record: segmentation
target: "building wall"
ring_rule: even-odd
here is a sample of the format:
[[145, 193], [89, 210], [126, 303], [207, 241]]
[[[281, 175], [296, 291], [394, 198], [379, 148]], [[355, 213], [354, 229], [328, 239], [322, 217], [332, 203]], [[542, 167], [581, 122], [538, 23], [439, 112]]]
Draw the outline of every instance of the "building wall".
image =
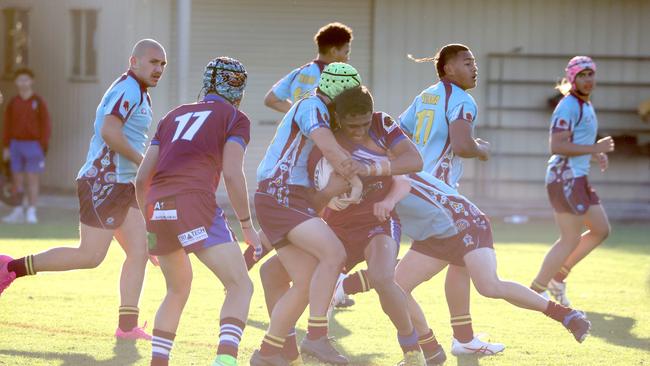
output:
[[[76, 175], [86, 156], [96, 108], [105, 90], [119, 75], [127, 70], [131, 48], [138, 39], [149, 37], [157, 39], [164, 45], [169, 44], [171, 32], [168, 25], [171, 14], [171, 0], [157, 0], [155, 6], [149, 0], [114, 0], [110, 1], [90, 0], [0, 0], [0, 8], [13, 7], [29, 8], [29, 65], [36, 73], [35, 91], [44, 97], [49, 106], [53, 124], [51, 146], [48, 156], [44, 180], [45, 185], [66, 190], [73, 190]], [[98, 9], [98, 19], [96, 43], [98, 66], [97, 81], [75, 82], [70, 80], [72, 60], [72, 27], [70, 9]], [[162, 110], [156, 107], [161, 104], [168, 106], [169, 88], [165, 83], [164, 75], [159, 88], [151, 89], [155, 115], [160, 117]], [[16, 94], [11, 80], [0, 80], [0, 87], [6, 98]], [[4, 32], [4, 24], [0, 24], [0, 33]], [[4, 34], [0, 34], [0, 39], [4, 40]]]
[[[432, 56], [440, 46], [449, 43], [465, 43], [472, 49], [479, 65], [479, 85], [471, 92], [479, 106], [477, 135], [490, 140], [495, 154], [487, 164], [467, 160], [465, 176], [460, 190], [473, 197], [518, 201], [546, 199], [543, 180], [548, 151], [548, 128], [551, 109], [545, 108], [546, 99], [554, 95], [553, 86], [563, 75], [569, 55], [650, 55], [650, 38], [643, 36], [650, 31], [650, 1], [583, 0], [579, 1], [466, 0], [448, 1], [413, 0], [400, 2], [377, 0], [375, 4], [373, 62], [373, 88], [377, 105], [392, 114], [399, 115], [419, 92], [437, 80], [433, 64], [417, 64], [407, 59], [407, 53], [417, 57]], [[639, 102], [650, 97], [650, 62], [596, 59], [599, 67], [597, 76], [603, 85], [596, 90], [593, 101], [597, 111], [602, 133], [622, 134], [626, 133], [648, 138], [650, 126], [642, 123], [634, 113], [609, 113], [605, 109], [635, 109]], [[611, 200], [637, 200], [650, 201], [650, 160], [647, 156], [614, 154], [611, 159], [611, 167], [605, 175], [594, 170], [591, 178], [602, 197]], [[499, 74], [499, 62], [488, 61], [488, 53], [511, 53], [527, 54], [561, 54], [567, 58], [546, 59], [507, 60], [503, 65], [504, 74]], [[536, 81], [532, 83], [499, 85], [487, 80], [499, 77], [503, 79]], [[643, 87], [605, 86], [607, 82], [645, 83]], [[499, 111], [494, 108], [499, 105], [532, 109], [527, 111]], [[499, 101], [499, 87], [502, 97]]]

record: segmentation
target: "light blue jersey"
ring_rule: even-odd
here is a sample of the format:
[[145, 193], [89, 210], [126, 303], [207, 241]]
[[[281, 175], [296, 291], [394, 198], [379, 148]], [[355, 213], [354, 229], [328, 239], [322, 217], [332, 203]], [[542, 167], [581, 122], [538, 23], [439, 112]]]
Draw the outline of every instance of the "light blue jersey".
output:
[[455, 188], [462, 174], [462, 160], [454, 154], [451, 148], [449, 133], [449, 123], [461, 119], [470, 122], [473, 127], [477, 112], [477, 106], [472, 96], [462, 89], [454, 84], [446, 81], [441, 81], [426, 89], [417, 96], [409, 107], [400, 115], [399, 120], [400, 127], [409, 135], [417, 147], [424, 160], [424, 171], [429, 173]]
[[122, 131], [127, 140], [134, 149], [140, 153], [144, 153], [148, 138], [147, 133], [152, 121], [151, 101], [146, 86], [139, 83], [134, 74], [130, 71], [114, 82], [106, 92], [97, 108], [94, 124], [94, 133], [91, 139], [86, 161], [78, 173], [77, 179], [90, 179], [101, 178], [104, 183], [128, 183], [134, 181], [138, 166], [133, 162], [111, 150], [101, 136], [101, 130], [106, 115], [113, 115], [119, 118], [123, 123]]
[[272, 91], [278, 99], [284, 100], [288, 99], [295, 103], [304, 96], [308, 94], [317, 87], [319, 82], [321, 73], [327, 64], [318, 60], [313, 60], [313, 61], [292, 71], [279, 81], [272, 87]]
[[279, 124], [274, 137], [266, 152], [264, 157], [257, 169], [257, 181], [260, 182], [271, 179], [271, 185], [275, 187], [285, 187], [289, 185], [298, 185], [310, 188], [311, 185], [307, 170], [308, 157], [314, 145], [310, 135], [318, 128], [329, 128], [329, 115], [327, 107], [323, 98], [315, 93], [295, 103]]
[[441, 239], [453, 236], [472, 226], [477, 226], [481, 227], [487, 225], [482, 212], [472, 203], [454, 189], [425, 171], [407, 175], [411, 185], [411, 192], [395, 206], [402, 226], [402, 232], [414, 240], [423, 240], [433, 237]]
[[[572, 131], [571, 142], [575, 144], [584, 145], [593, 145], [596, 140], [598, 128], [598, 123], [594, 108], [591, 102], [586, 102], [571, 93], [562, 99], [556, 107], [551, 118], [551, 123], [550, 134], [554, 133], [568, 131]], [[557, 179], [562, 179], [564, 180], [588, 175], [590, 167], [591, 154], [567, 157], [562, 155], [555, 154], [549, 159], [547, 171], [546, 182], [550, 183]]]

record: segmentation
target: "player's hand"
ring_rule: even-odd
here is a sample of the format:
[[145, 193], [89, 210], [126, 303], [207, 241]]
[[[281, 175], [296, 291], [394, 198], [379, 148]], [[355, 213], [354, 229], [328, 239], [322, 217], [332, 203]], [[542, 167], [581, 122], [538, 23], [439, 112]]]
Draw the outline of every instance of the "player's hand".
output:
[[614, 151], [615, 145], [613, 138], [611, 136], [607, 136], [598, 140], [595, 146], [596, 150], [595, 152], [598, 153], [608, 153]]
[[384, 222], [389, 218], [391, 213], [394, 209], [395, 203], [389, 200], [383, 200], [378, 202], [373, 205], [373, 213], [380, 222]]
[[3, 161], [7, 161], [11, 158], [10, 157], [9, 149], [5, 147], [3, 150]]
[[160, 266], [159, 261], [157, 256], [149, 254], [149, 260], [154, 266], [158, 267]]
[[350, 181], [339, 174], [335, 172], [331, 174], [328, 182], [326, 186], [323, 190], [327, 197], [336, 197], [342, 194], [349, 192], [351, 188], [351, 184]]
[[595, 159], [596, 159], [599, 165], [601, 172], [604, 172], [608, 167], [608, 157], [606, 153], [599, 153], [593, 155]]
[[476, 137], [475, 141], [478, 145], [479, 153], [478, 157], [480, 161], [485, 161], [489, 160], [491, 148], [491, 146], [489, 142]]
[[343, 161], [342, 163], [343, 173], [342, 171], [344, 177], [349, 179], [356, 175], [361, 176], [365, 176], [369, 175], [370, 170], [368, 166], [352, 158], [350, 158]]
[[247, 227], [242, 227], [242, 232], [244, 237], [244, 241], [249, 245], [255, 248], [255, 257], [261, 256], [263, 248], [262, 249], [262, 244], [260, 239], [259, 234], [252, 225]]

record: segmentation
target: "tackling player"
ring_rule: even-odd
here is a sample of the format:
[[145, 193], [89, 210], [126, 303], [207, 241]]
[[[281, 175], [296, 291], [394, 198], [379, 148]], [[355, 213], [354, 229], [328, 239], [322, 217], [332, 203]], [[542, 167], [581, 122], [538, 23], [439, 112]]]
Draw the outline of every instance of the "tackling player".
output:
[[148, 231], [155, 234], [156, 239], [149, 249], [150, 254], [157, 255], [167, 286], [167, 293], [157, 313], [154, 325], [152, 345], [152, 366], [166, 366], [182, 312], [190, 293], [192, 278], [192, 268], [188, 255], [193, 252], [223, 283], [226, 293], [220, 316], [220, 339], [214, 366], [235, 366], [238, 349], [248, 315], [253, 289], [236, 237], [230, 228], [223, 212], [216, 204], [215, 192], [222, 172], [230, 201], [237, 216], [246, 242], [253, 246], [260, 247], [258, 235], [252, 225], [243, 162], [246, 147], [250, 138], [250, 120], [238, 108], [244, 93], [247, 75], [243, 65], [237, 60], [226, 57], [217, 57], [208, 63], [203, 74], [203, 89], [205, 96], [200, 102], [182, 105], [171, 111], [162, 119], [137, 175], [136, 188], [140, 208], [147, 221]]
[[[606, 239], [610, 232], [610, 227], [607, 215], [595, 191], [588, 182], [588, 176], [591, 158], [599, 162], [601, 171], [605, 171], [608, 166], [607, 153], [614, 151], [614, 141], [609, 135], [597, 141], [598, 123], [593, 105], [590, 100], [595, 83], [596, 64], [588, 56], [576, 56], [570, 60], [566, 68], [566, 77], [558, 88], [565, 95], [556, 108], [551, 118], [550, 149], [553, 155], [548, 162], [546, 177], [546, 186], [550, 202], [554, 210], [555, 221], [560, 230], [560, 237], [546, 255], [541, 268], [530, 288], [541, 293], [548, 289], [558, 302], [566, 306], [570, 304], [566, 294], [566, 285], [564, 281], [573, 267]], [[584, 225], [588, 230], [582, 233]]]
[[152, 119], [151, 101], [147, 89], [157, 85], [167, 64], [165, 50], [159, 43], [151, 39], [143, 39], [134, 46], [129, 62], [129, 71], [113, 82], [103, 97], [97, 109], [94, 124], [94, 130], [86, 160], [77, 177], [77, 186], [80, 208], [80, 242], [78, 247], [56, 247], [41, 253], [13, 260], [7, 256], [0, 256], [0, 293], [10, 285], [14, 279], [40, 272], [95, 268], [103, 261], [114, 236], [126, 254], [120, 280], [120, 293], [119, 324], [115, 334], [116, 338], [135, 339], [152, 339], [138, 325], [138, 303], [142, 288], [147, 260], [146, 235], [145, 223], [137, 205], [133, 181], [143, 157], [147, 135]]
[[[308, 195], [310, 184], [307, 171], [307, 159], [313, 147], [317, 146], [336, 171], [347, 177], [366, 172], [365, 166], [351, 158], [350, 154], [337, 143], [330, 129], [330, 114], [328, 107], [336, 96], [344, 90], [360, 85], [361, 81], [356, 69], [346, 63], [332, 63], [324, 69], [317, 90], [308, 97], [297, 102], [284, 117], [257, 171], [258, 188], [254, 200], [258, 220], [263, 231], [277, 252], [280, 259], [292, 278], [293, 285], [278, 301], [271, 315], [270, 325], [259, 352], [254, 353], [263, 361], [279, 356], [286, 337], [302, 311], [298, 311], [304, 298], [309, 298], [310, 312], [308, 332], [302, 345], [325, 358], [340, 362], [348, 362], [332, 345], [328, 337], [327, 312], [338, 274], [345, 260], [343, 245], [326, 223], [318, 217]], [[312, 275], [307, 278], [298, 278], [295, 274], [310, 271], [305, 266], [313, 256], [319, 261]]]

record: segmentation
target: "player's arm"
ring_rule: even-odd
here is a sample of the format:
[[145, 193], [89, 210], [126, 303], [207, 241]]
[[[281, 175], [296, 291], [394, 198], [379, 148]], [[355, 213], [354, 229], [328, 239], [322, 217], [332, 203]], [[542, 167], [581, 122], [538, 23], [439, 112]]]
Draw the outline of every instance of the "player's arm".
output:
[[351, 190], [351, 183], [339, 174], [335, 173], [331, 174], [327, 185], [320, 191], [313, 189], [310, 195], [310, 199], [316, 211], [319, 212], [325, 208], [331, 199], [347, 192]]
[[323, 155], [332, 165], [335, 171], [340, 174], [349, 179], [354, 175], [367, 176], [368, 174], [368, 170], [367, 166], [353, 159], [349, 153], [339, 145], [330, 129], [328, 128], [317, 128], [311, 132], [310, 136]]
[[158, 161], [159, 151], [159, 145], [150, 145], [147, 150], [144, 158], [138, 169], [135, 182], [136, 194], [138, 205], [144, 217], [147, 217], [146, 206], [146, 195], [155, 172], [155, 168]]
[[247, 185], [245, 175], [243, 169], [243, 163], [245, 152], [245, 148], [238, 142], [234, 140], [227, 140], [223, 152], [223, 177], [228, 196], [234, 211], [239, 221], [246, 243], [255, 247], [261, 249], [261, 244], [259, 236], [252, 223], [248, 195]]
[[490, 144], [486, 141], [473, 137], [473, 130], [471, 122], [463, 119], [459, 119], [451, 122], [449, 128], [450, 142], [453, 152], [457, 155], [463, 158], [478, 158], [484, 161], [489, 159], [490, 151]]
[[606, 153], [614, 151], [614, 141], [611, 136], [609, 136], [599, 139], [595, 144], [587, 145], [576, 144], [571, 141], [572, 131], [568, 130], [567, 131], [553, 132], [551, 133], [549, 142], [551, 153], [567, 156], [574, 156], [590, 154], [597, 154]]
[[389, 150], [391, 158], [389, 165], [388, 174], [384, 171], [382, 175], [398, 175], [418, 172], [423, 169], [423, 160], [421, 155], [414, 144], [410, 139], [403, 138]]
[[286, 113], [291, 109], [292, 103], [287, 99], [279, 99], [271, 88], [267, 93], [264, 100], [264, 104], [268, 107], [282, 113]]
[[396, 204], [408, 195], [411, 188], [409, 180], [403, 175], [396, 175], [392, 177], [393, 180], [391, 188], [383, 200], [374, 204], [373, 209], [373, 214], [381, 221], [385, 221], [390, 215], [390, 214], [394, 209]]
[[105, 115], [103, 124], [100, 131], [102, 139], [104, 140], [110, 149], [130, 160], [138, 165], [142, 162], [143, 156], [132, 147], [123, 133], [123, 128], [124, 122], [119, 118], [112, 114]]

